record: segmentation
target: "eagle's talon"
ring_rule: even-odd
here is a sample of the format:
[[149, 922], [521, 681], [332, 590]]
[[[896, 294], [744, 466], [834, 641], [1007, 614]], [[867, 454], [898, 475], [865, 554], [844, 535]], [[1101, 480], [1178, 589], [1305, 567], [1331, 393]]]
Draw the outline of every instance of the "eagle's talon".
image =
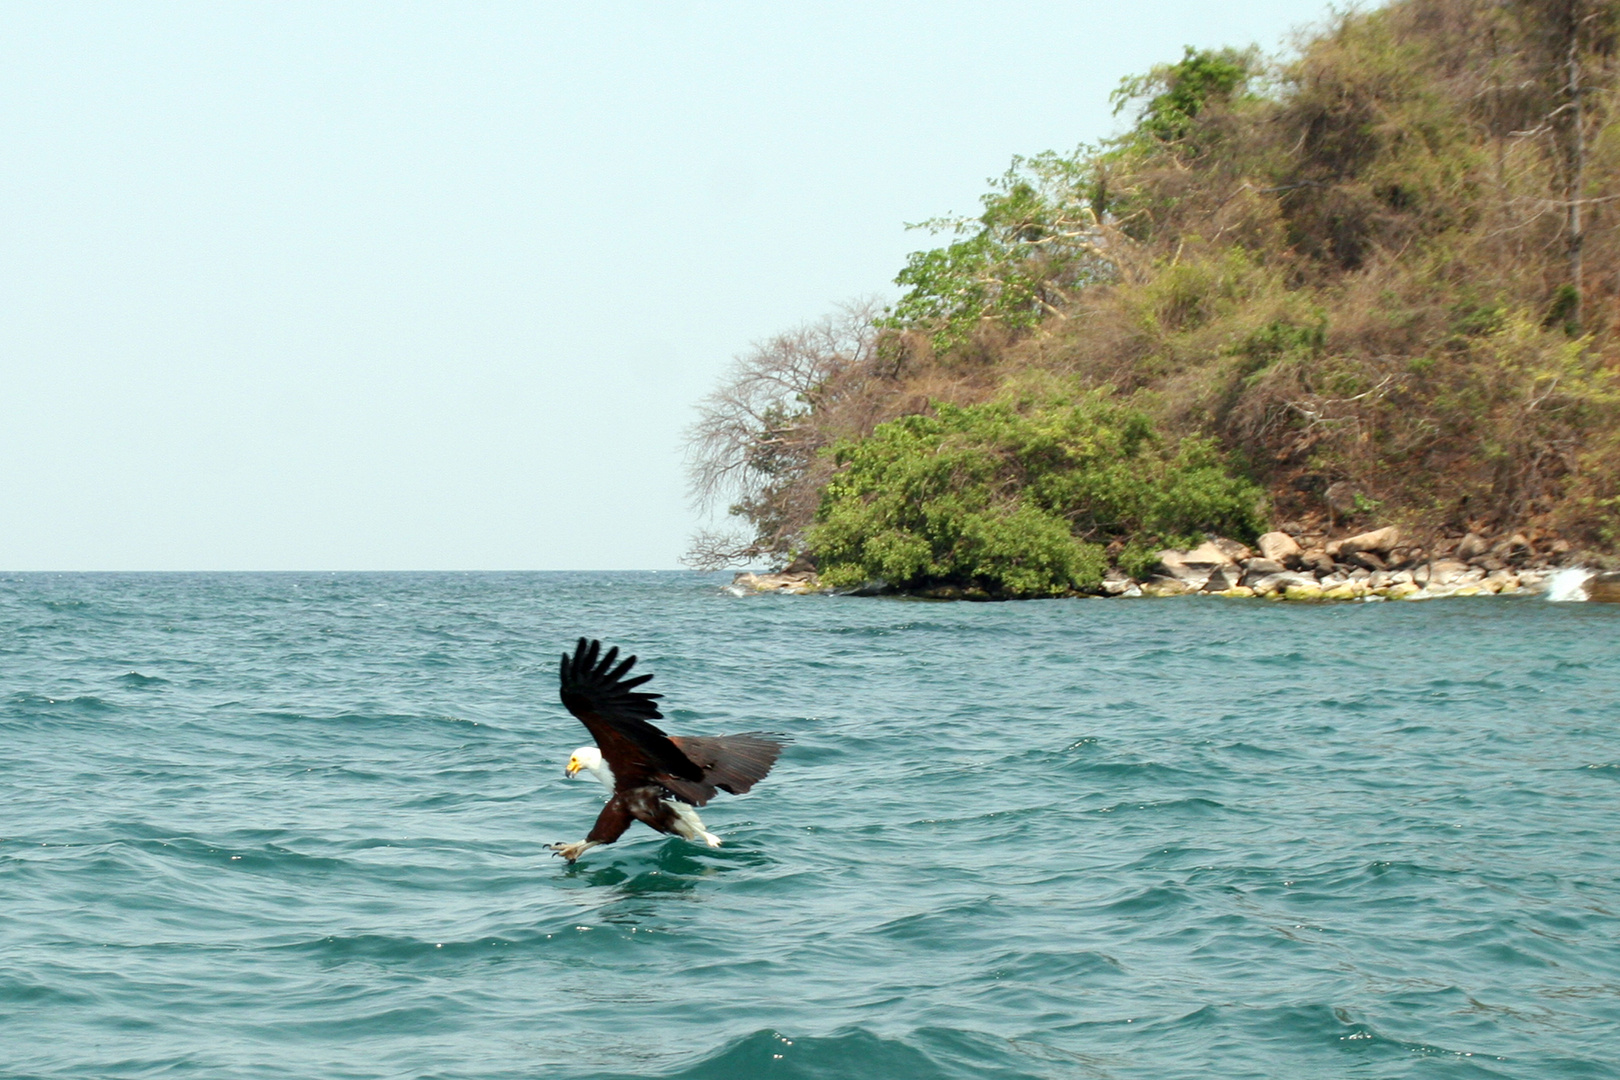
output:
[[575, 862], [585, 850], [594, 845], [588, 842], [566, 843], [558, 843], [545, 845], [552, 853], [553, 857], [562, 856], [570, 863]]

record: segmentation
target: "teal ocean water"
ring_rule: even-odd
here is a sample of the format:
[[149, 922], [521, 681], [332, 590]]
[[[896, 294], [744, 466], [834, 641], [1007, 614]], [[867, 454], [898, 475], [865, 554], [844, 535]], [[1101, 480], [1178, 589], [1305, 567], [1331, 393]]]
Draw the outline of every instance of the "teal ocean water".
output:
[[[713, 575], [653, 574], [9, 575], [0, 583], [0, 1075], [9, 1078], [844, 1078], [1606, 1078], [1620, 1075], [1620, 606], [1504, 598], [1325, 606], [1195, 599], [977, 604], [727, 595]], [[770, 778], [745, 798], [720, 797], [703, 815], [726, 845], [711, 851], [639, 827], [570, 868], [543, 848], [587, 831], [602, 795], [561, 772], [585, 732], [556, 702], [556, 656], [584, 633], [638, 652], [677, 734], [780, 729], [796, 739]]]

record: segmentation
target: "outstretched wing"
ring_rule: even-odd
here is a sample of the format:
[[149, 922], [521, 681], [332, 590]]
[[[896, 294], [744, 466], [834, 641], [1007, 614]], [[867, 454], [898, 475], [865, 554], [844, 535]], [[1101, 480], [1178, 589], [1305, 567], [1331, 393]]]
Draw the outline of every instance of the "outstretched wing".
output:
[[649, 720], [662, 718], [655, 702], [660, 695], [638, 691], [638, 687], [652, 678], [650, 674], [626, 678], [637, 659], [633, 655], [618, 662], [619, 649], [615, 647], [602, 654], [600, 641], [580, 638], [573, 655], [563, 654], [560, 670], [560, 697], [565, 707], [585, 725], [614, 774], [617, 791], [652, 783], [660, 784], [682, 799], [702, 806], [715, 792], [714, 786], [704, 783], [704, 771], [686, 756], [669, 737]]
[[775, 733], [749, 732], [740, 734], [715, 737], [694, 737], [670, 736], [671, 740], [683, 754], [702, 769], [704, 782], [734, 794], [742, 794], [767, 775], [789, 739]]

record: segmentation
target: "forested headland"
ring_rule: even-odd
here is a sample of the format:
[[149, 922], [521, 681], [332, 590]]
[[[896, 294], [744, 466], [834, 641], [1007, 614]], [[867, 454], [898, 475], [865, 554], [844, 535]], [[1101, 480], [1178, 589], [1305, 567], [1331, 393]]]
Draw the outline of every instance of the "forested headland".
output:
[[999, 596], [1052, 596], [1094, 590], [1111, 566], [1139, 575], [1162, 548], [1193, 545], [1214, 534], [1248, 541], [1271, 527], [1333, 535], [1394, 523], [1416, 545], [1442, 550], [1464, 536], [1513, 536], [1539, 554], [1602, 563], [1620, 550], [1620, 132], [1616, 98], [1620, 0], [1398, 0], [1376, 11], [1344, 13], [1280, 60], [1251, 49], [1196, 50], [1121, 84], [1113, 100], [1129, 129], [1102, 143], [1018, 158], [984, 195], [979, 215], [925, 222], [940, 244], [912, 255], [896, 279], [903, 293], [891, 306], [860, 302], [755, 346], [702, 404], [689, 451], [698, 500], [729, 508], [740, 528], [695, 538], [693, 564], [807, 564], [833, 585], [879, 578], [904, 589], [956, 584]]

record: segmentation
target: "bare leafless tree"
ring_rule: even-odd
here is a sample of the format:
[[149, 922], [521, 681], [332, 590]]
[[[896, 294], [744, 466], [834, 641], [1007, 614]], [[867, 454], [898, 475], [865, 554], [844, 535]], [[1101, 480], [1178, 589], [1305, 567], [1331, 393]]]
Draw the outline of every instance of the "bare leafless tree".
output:
[[876, 371], [879, 332], [873, 324], [883, 311], [876, 299], [866, 299], [841, 305], [830, 315], [759, 343], [737, 358], [718, 388], [699, 404], [699, 418], [687, 432], [687, 467], [693, 501], [706, 514], [725, 504], [730, 514], [747, 522], [746, 530], [699, 532], [685, 560], [696, 567], [709, 569], [761, 560], [783, 562], [795, 554], [804, 528], [813, 520], [821, 482], [832, 466], [822, 461], [819, 452], [841, 438], [864, 433], [862, 391]]

